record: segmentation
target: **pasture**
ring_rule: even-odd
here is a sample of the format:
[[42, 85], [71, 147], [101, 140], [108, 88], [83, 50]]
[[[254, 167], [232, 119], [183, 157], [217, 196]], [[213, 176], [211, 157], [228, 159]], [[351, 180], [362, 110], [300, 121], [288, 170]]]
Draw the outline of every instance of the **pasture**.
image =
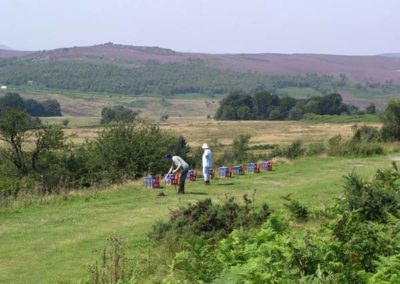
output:
[[[352, 136], [352, 127], [357, 123], [321, 123], [294, 121], [216, 121], [208, 119], [204, 117], [171, 117], [165, 122], [152, 121], [158, 123], [162, 129], [183, 135], [191, 147], [198, 147], [203, 143], [216, 141], [223, 145], [230, 145], [235, 138], [242, 134], [249, 134], [251, 137], [250, 146], [256, 145], [273, 144], [288, 144], [296, 140], [301, 140], [305, 143], [324, 142], [332, 136], [339, 134], [344, 138], [348, 138]], [[70, 127], [65, 128], [64, 132], [70, 141], [76, 143], [81, 143], [88, 139], [93, 139], [102, 128], [99, 124], [100, 117], [89, 117], [85, 118], [77, 117], [53, 117], [51, 118], [42, 118], [44, 122], [61, 124], [62, 120], [67, 119], [70, 121]], [[367, 125], [378, 127], [382, 124], [375, 122], [371, 122]], [[360, 125], [365, 123], [359, 122]]]
[[[122, 185], [108, 187], [102, 190], [94, 189], [78, 191], [43, 197], [22, 197], [0, 210], [0, 282], [9, 283], [82, 283], [88, 276], [87, 267], [100, 256], [95, 250], [103, 248], [109, 235], [119, 235], [129, 240], [130, 256], [134, 258], [137, 249], [146, 246], [146, 233], [156, 220], [166, 220], [170, 211], [184, 204], [209, 197], [218, 202], [230, 196], [239, 198], [244, 194], [252, 196], [255, 191], [255, 203], [267, 202], [273, 210], [284, 207], [281, 197], [291, 193], [293, 198], [315, 208], [320, 208], [331, 203], [334, 198], [340, 197], [343, 189], [343, 176], [352, 171], [356, 171], [366, 178], [370, 178], [376, 169], [390, 168], [390, 161], [395, 154], [388, 156], [379, 156], [367, 158], [349, 158], [321, 157], [305, 158], [293, 161], [277, 160], [273, 171], [259, 174], [248, 174], [231, 178], [215, 178], [210, 187], [205, 187], [200, 180], [192, 183], [188, 183], [186, 187], [187, 194], [183, 196], [176, 194], [176, 190], [170, 186], [155, 190], [144, 189], [142, 181], [130, 182]], [[166, 193], [165, 197], [157, 196], [160, 190]]]
[[[284, 201], [280, 198], [287, 194], [313, 208], [321, 208], [330, 204], [334, 198], [340, 197], [343, 189], [343, 176], [354, 170], [367, 179], [378, 169], [389, 168], [392, 158], [399, 154], [362, 158], [310, 157], [292, 161], [278, 158], [272, 172], [214, 179], [210, 187], [205, 187], [200, 180], [187, 184], [185, 196], [176, 195], [176, 189], [165, 186], [158, 190], [144, 189], [143, 181], [128, 181], [124, 184], [81, 190], [66, 191], [57, 195], [43, 196], [21, 196], [0, 208], [0, 283], [84, 283], [88, 278], [88, 265], [93, 263], [100, 254], [95, 251], [103, 248], [109, 235], [119, 235], [129, 240], [130, 257], [134, 258], [139, 248], [146, 247], [146, 234], [157, 220], [166, 220], [170, 212], [179, 206], [206, 198], [211, 198], [217, 202], [232, 196], [239, 199], [245, 194], [255, 197], [256, 203], [266, 202], [274, 210], [282, 208]], [[203, 142], [229, 148], [233, 140], [243, 133], [251, 136], [250, 146], [263, 145], [286, 145], [296, 140], [301, 140], [306, 144], [318, 142], [325, 143], [330, 137], [339, 134], [345, 139], [351, 137], [354, 123], [325, 123], [282, 121], [216, 121], [206, 118], [208, 114], [213, 114], [217, 105], [217, 100], [194, 96], [189, 99], [178, 97], [165, 99], [150, 97], [136, 97], [122, 96], [117, 99], [98, 95], [83, 97], [78, 94], [59, 94], [57, 98], [50, 94], [36, 93], [39, 99], [56, 98], [70, 116], [43, 118], [43, 122], [60, 124], [66, 119], [70, 120], [64, 131], [69, 141], [79, 143], [95, 138], [101, 129], [99, 116], [102, 107], [122, 103], [142, 110], [141, 117], [159, 124], [161, 129], [183, 135], [192, 149], [199, 148]], [[169, 113], [168, 121], [160, 122], [160, 115]], [[158, 196], [159, 191], [164, 191], [166, 197]], [[372, 121], [371, 126], [381, 126]]]
[[221, 96], [217, 97], [198, 94], [181, 94], [164, 97], [150, 95], [143, 95], [139, 96], [103, 93], [96, 93], [60, 90], [56, 89], [46, 89], [44, 90], [32, 87], [10, 87], [8, 92], [16, 92], [25, 98], [32, 98], [39, 101], [50, 99], [56, 99], [60, 104], [63, 115], [67, 117], [100, 117], [102, 108], [118, 105], [123, 105], [134, 110], [140, 110], [142, 119], [143, 118], [159, 121], [161, 115], [168, 114], [169, 116], [184, 117], [213, 116], [218, 107]]

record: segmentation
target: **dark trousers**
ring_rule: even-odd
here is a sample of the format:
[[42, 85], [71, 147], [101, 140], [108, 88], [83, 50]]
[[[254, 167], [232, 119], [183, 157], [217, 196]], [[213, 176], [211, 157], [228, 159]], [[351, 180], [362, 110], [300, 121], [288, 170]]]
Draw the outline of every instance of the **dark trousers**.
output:
[[179, 184], [178, 193], [185, 193], [185, 183], [188, 172], [188, 170], [184, 170], [180, 173]]

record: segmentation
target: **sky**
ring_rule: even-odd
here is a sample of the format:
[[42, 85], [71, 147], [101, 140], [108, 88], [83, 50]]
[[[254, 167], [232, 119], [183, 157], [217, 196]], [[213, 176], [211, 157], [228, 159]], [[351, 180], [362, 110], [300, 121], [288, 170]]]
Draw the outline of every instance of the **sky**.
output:
[[144, 46], [157, 46], [185, 52], [224, 53], [311, 53], [357, 55], [369, 55], [396, 52], [400, 52], [400, 0], [0, 0], [0, 44], [19, 50], [45, 50], [64, 47], [85, 46], [110, 42], [122, 44]]

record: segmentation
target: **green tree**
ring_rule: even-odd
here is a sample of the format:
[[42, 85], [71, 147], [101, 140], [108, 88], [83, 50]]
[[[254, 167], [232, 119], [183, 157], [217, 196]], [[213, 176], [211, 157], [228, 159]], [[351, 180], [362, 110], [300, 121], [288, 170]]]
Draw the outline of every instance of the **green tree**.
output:
[[305, 111], [305, 101], [303, 100], [299, 100], [293, 108], [289, 111], [288, 118], [290, 120], [299, 120], [303, 118]]
[[20, 110], [11, 108], [6, 110], [1, 113], [0, 118], [0, 140], [4, 141], [8, 146], [6, 149], [2, 149], [0, 153], [4, 158], [12, 163], [17, 169], [20, 174], [24, 175], [28, 173], [27, 154], [23, 150], [23, 144], [26, 142], [30, 135], [28, 130], [32, 129], [33, 125], [30, 117], [27, 113]]
[[142, 123], [124, 124], [120, 123], [118, 124], [112, 124], [100, 133], [98, 137], [86, 146], [87, 166], [93, 180], [109, 180], [114, 182], [119, 181], [125, 178], [139, 178], [149, 173], [154, 174], [162, 173], [168, 169], [168, 165], [163, 158], [166, 153], [172, 153], [179, 150], [182, 157], [189, 149], [185, 139], [176, 136], [167, 132], [161, 131], [157, 125]]
[[43, 101], [42, 105], [45, 111], [45, 114], [41, 116], [62, 116], [60, 105], [57, 100], [45, 100], [47, 101]]
[[249, 120], [251, 117], [250, 108], [247, 106], [240, 106], [237, 111], [237, 118], [240, 120]]
[[304, 109], [304, 113], [310, 113], [319, 114], [319, 103], [320, 97], [311, 97], [305, 104]]
[[24, 107], [27, 113], [28, 113], [32, 116], [46, 116], [46, 111], [42, 104], [33, 99], [26, 99], [24, 103]]
[[342, 103], [342, 99], [341, 95], [336, 93], [331, 93], [333, 94], [326, 95], [322, 97], [319, 101], [319, 112], [316, 114], [326, 115], [324, 114], [335, 115], [341, 114], [344, 110], [345, 111], [344, 105]]
[[392, 140], [399, 141], [400, 139], [400, 100], [398, 99], [394, 99], [389, 101], [388, 105], [384, 113], [383, 119], [382, 136], [385, 140]]
[[375, 104], [372, 103], [366, 107], [365, 112], [367, 114], [376, 114], [376, 108]]
[[33, 170], [36, 171], [39, 169], [37, 164], [40, 156], [51, 151], [60, 149], [65, 146], [65, 137], [60, 125], [51, 125], [49, 126], [45, 126], [40, 129], [36, 130], [34, 134], [35, 136], [35, 147], [31, 155], [31, 165]]
[[280, 113], [280, 117], [283, 119], [285, 119], [287, 118], [290, 111], [296, 104], [297, 102], [297, 100], [291, 97], [283, 97], [280, 101], [279, 109]]
[[[253, 119], [253, 98], [249, 95], [244, 94], [237, 92], [231, 93], [222, 100], [221, 99], [220, 105], [216, 113], [215, 118], [219, 120], [236, 120], [241, 119], [239, 115], [249, 118], [246, 119]], [[239, 111], [240, 108], [242, 108], [240, 112]], [[248, 107], [244, 109], [243, 107]]]
[[6, 93], [4, 97], [0, 98], [0, 109], [5, 110], [11, 108], [22, 110], [24, 110], [24, 102], [20, 95], [17, 93]]
[[283, 118], [281, 113], [279, 109], [273, 109], [269, 114], [269, 120], [281, 120]]
[[134, 112], [134, 111], [123, 106], [116, 106], [112, 108], [107, 107], [103, 108], [101, 114], [102, 115], [101, 124], [108, 124], [112, 122], [124, 122], [126, 123], [133, 122], [139, 113], [140, 112]]
[[276, 99], [268, 92], [260, 92], [255, 94], [253, 100], [254, 100], [254, 104], [255, 118], [258, 119], [263, 120], [268, 119], [269, 115], [269, 110], [271, 106], [275, 105], [275, 103]]

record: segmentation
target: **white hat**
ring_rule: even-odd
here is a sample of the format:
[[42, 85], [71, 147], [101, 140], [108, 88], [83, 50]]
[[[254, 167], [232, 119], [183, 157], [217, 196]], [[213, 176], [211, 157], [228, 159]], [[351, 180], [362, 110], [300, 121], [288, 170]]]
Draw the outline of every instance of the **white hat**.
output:
[[202, 145], [202, 149], [209, 149], [208, 145], [209, 144], [205, 143]]

